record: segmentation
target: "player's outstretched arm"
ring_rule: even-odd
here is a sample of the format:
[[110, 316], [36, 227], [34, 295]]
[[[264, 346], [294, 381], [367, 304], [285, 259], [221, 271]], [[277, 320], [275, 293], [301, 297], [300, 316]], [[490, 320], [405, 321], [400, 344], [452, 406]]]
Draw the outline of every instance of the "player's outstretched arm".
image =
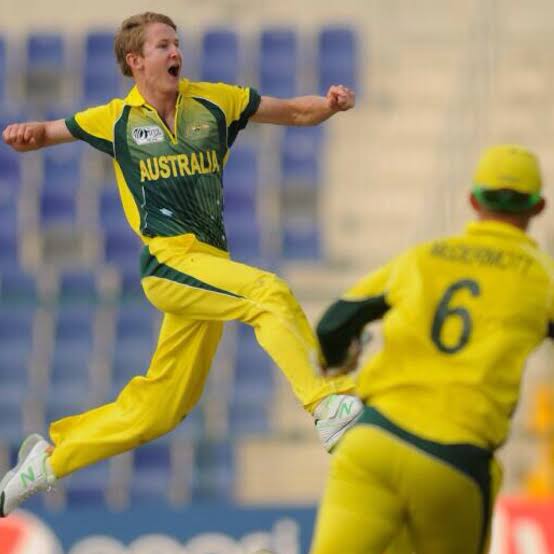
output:
[[3, 130], [2, 135], [4, 142], [19, 152], [25, 152], [76, 140], [69, 131], [63, 119], [43, 122], [27, 122], [10, 124]]
[[257, 111], [250, 119], [255, 122], [298, 126], [305, 126], [316, 125], [324, 121], [336, 113], [342, 111], [347, 111], [355, 106], [355, 95], [353, 91], [342, 85], [334, 85], [329, 88], [326, 96], [305, 96], [288, 99], [282, 99], [266, 96], [262, 96], [260, 104]]

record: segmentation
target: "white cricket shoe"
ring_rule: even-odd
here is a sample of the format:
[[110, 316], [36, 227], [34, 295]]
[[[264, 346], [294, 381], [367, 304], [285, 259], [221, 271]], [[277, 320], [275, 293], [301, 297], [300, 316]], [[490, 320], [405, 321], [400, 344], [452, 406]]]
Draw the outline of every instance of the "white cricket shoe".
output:
[[332, 394], [320, 402], [315, 409], [314, 414], [316, 428], [320, 439], [327, 451], [331, 452], [346, 430], [353, 426], [361, 415], [364, 407], [363, 402], [356, 396], [340, 394]]
[[44, 438], [37, 434], [32, 434], [26, 438], [19, 449], [17, 465], [9, 471], [0, 482], [0, 517], [6, 517], [25, 500], [32, 495], [38, 492], [50, 490], [57, 479], [51, 469], [48, 459], [47, 449], [51, 446]]

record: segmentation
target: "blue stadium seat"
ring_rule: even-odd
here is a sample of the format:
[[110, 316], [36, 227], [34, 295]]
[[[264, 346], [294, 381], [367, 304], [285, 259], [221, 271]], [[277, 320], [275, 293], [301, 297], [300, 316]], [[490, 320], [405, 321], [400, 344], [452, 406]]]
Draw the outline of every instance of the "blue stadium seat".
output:
[[11, 267], [6, 267], [0, 274], [0, 305], [19, 305], [23, 304], [32, 305], [36, 304], [39, 298], [37, 283], [34, 275], [20, 269], [15, 264]]
[[80, 509], [90, 507], [95, 507], [99, 508], [105, 505], [106, 497], [106, 492], [109, 486], [110, 470], [110, 460], [105, 460], [82, 469], [70, 475], [63, 482], [65, 488], [66, 506], [69, 509]]
[[224, 170], [224, 204], [226, 213], [233, 212], [241, 212], [244, 218], [245, 211], [253, 215], [256, 208], [256, 198], [259, 184], [258, 169], [258, 152], [254, 147], [246, 145], [237, 145], [232, 151]]
[[264, 434], [269, 432], [270, 428], [270, 414], [271, 404], [262, 402], [256, 399], [237, 400], [230, 403], [229, 410], [229, 425], [230, 433], [232, 437], [255, 434]]
[[27, 56], [26, 73], [26, 86], [27, 98], [33, 102], [49, 104], [58, 101], [61, 95], [63, 79], [66, 68], [66, 55], [63, 35], [59, 33], [32, 33], [28, 35], [26, 49]]
[[131, 347], [135, 346], [139, 343], [146, 341], [152, 346], [155, 338], [158, 325], [159, 314], [152, 306], [145, 302], [143, 305], [120, 305], [116, 323], [116, 340], [118, 344]]
[[138, 266], [139, 258], [143, 245], [135, 233], [127, 226], [126, 228], [121, 227], [111, 229], [109, 228], [104, 230], [104, 258], [106, 263], [116, 267], [128, 269], [136, 269]]
[[62, 271], [58, 277], [58, 287], [57, 302], [65, 304], [94, 304], [99, 302], [100, 296], [96, 274], [90, 270], [82, 269], [68, 269]]
[[247, 325], [240, 325], [238, 335], [237, 356], [235, 362], [235, 376], [234, 387], [236, 396], [244, 399], [247, 397], [260, 399], [265, 402], [273, 393], [275, 369], [273, 362], [269, 356], [257, 342], [253, 329]]
[[107, 30], [97, 30], [88, 32], [84, 40], [83, 50], [82, 95], [82, 100], [85, 105], [92, 105], [101, 104], [114, 97], [120, 96], [120, 77], [119, 70], [115, 61], [113, 51], [114, 32]]
[[4, 37], [0, 36], [0, 105], [5, 101], [6, 97], [6, 93], [8, 77], [7, 57], [6, 52], [6, 41]]
[[28, 365], [33, 346], [33, 328], [35, 313], [35, 306], [18, 305], [16, 309], [4, 306], [0, 308], [0, 389], [5, 396], [22, 394], [29, 382]]
[[190, 440], [197, 440], [204, 435], [205, 425], [204, 414], [200, 406], [197, 405], [182, 421], [176, 428], [164, 437], [160, 437], [160, 440], [170, 441], [174, 439], [189, 441]]
[[206, 441], [198, 441], [195, 453], [195, 472], [192, 493], [192, 502], [201, 501], [231, 501], [233, 497], [233, 488], [235, 468], [233, 445], [231, 441]]
[[[0, 147], [0, 184], [1, 190], [10, 191], [11, 196], [17, 193], [21, 185], [21, 171], [22, 163], [21, 156], [3, 143]], [[7, 117], [5, 118], [0, 118], [0, 129], [4, 129], [8, 125], [18, 120]]]
[[4, 179], [2, 162], [2, 158], [0, 153], [0, 233], [14, 231], [18, 228], [18, 209], [21, 187], [17, 179]]
[[100, 105], [106, 103], [112, 98], [121, 96], [121, 79], [118, 68], [113, 59], [111, 63], [104, 66], [85, 66], [83, 71], [82, 92], [82, 97], [84, 105]]
[[292, 97], [297, 95], [298, 48], [296, 32], [292, 29], [283, 27], [262, 30], [260, 41], [259, 80], [261, 94], [284, 98]]
[[80, 186], [81, 176], [81, 159], [82, 147], [79, 141], [61, 146], [57, 149], [47, 149], [42, 153], [43, 169], [43, 177], [42, 188], [40, 192], [40, 207], [41, 223], [47, 224], [63, 222], [73, 224], [77, 221], [77, 193]]
[[116, 345], [116, 350], [112, 359], [110, 399], [112, 400], [116, 398], [129, 381], [135, 377], [145, 375], [149, 366], [154, 347], [151, 342], [149, 347], [144, 344], [138, 344], [133, 348], [132, 346], [124, 347], [120, 345]]
[[81, 351], [81, 347], [88, 349], [92, 348], [94, 328], [95, 310], [94, 306], [87, 307], [81, 306], [71, 305], [69, 306], [59, 306], [55, 326], [55, 339], [57, 343], [62, 342], [69, 348], [75, 347]]
[[61, 190], [49, 190], [43, 189], [40, 194], [40, 223], [46, 227], [57, 224], [62, 224], [75, 225], [77, 220], [77, 200], [73, 195]]
[[114, 32], [107, 30], [89, 32], [85, 39], [83, 68], [82, 95], [84, 103], [88, 105], [102, 104], [112, 98], [121, 96], [121, 78], [119, 70], [114, 58], [113, 48]]
[[133, 268], [122, 268], [119, 272], [119, 301], [123, 303], [132, 303], [143, 304], [146, 302], [141, 283], [140, 275], [137, 267]]
[[24, 434], [23, 407], [23, 396], [15, 393], [8, 394], [2, 396], [2, 402], [0, 402], [0, 435], [3, 441], [16, 444]]
[[57, 313], [54, 336], [55, 340], [54, 349], [50, 363], [50, 386], [61, 391], [70, 392], [77, 397], [86, 397], [90, 392], [90, 367], [93, 351], [95, 310], [93, 306], [73, 305], [64, 306], [60, 305]]
[[155, 331], [157, 327], [157, 311], [145, 303], [140, 305], [134, 304], [121, 304], [117, 315], [115, 341], [112, 362], [112, 397], [116, 396], [120, 391], [133, 377], [145, 374], [149, 366], [150, 360], [155, 348]]
[[237, 83], [239, 79], [239, 39], [237, 33], [229, 29], [220, 28], [207, 30], [204, 34], [202, 40], [201, 65], [201, 80], [214, 82]]
[[67, 395], [62, 389], [51, 388], [48, 393], [44, 402], [44, 425], [43, 432], [47, 433], [50, 423], [64, 418], [82, 413], [89, 407], [88, 400], [85, 396], [79, 395], [72, 395], [70, 390]]
[[64, 40], [62, 34], [54, 33], [31, 33], [27, 39], [27, 63], [32, 68], [46, 68], [56, 70], [63, 66], [65, 61], [64, 56]]
[[4, 345], [4, 350], [0, 352], [0, 388], [3, 396], [23, 394], [27, 389], [29, 382], [29, 372], [28, 368], [30, 355], [30, 351], [28, 349], [24, 351], [11, 345], [7, 346]]
[[316, 188], [320, 182], [320, 164], [323, 135], [322, 127], [287, 127], [281, 142], [281, 169], [283, 186], [298, 188]]
[[167, 500], [171, 484], [172, 467], [171, 460], [171, 448], [169, 444], [164, 442], [156, 441], [142, 446], [134, 450], [133, 455], [133, 474], [131, 480], [130, 494], [132, 503], [140, 503], [155, 500]]
[[318, 60], [319, 90], [320, 94], [325, 95], [330, 85], [337, 84], [342, 84], [357, 91], [358, 79], [358, 59], [356, 31], [351, 27], [329, 26], [320, 31], [318, 37]]
[[310, 260], [314, 261], [322, 258], [322, 250], [319, 226], [316, 222], [308, 221], [293, 221], [285, 222], [283, 226], [283, 232], [282, 245], [284, 258], [290, 260]]
[[98, 197], [99, 222], [103, 229], [110, 228], [110, 229], [123, 230], [126, 226], [128, 229], [128, 223], [124, 214], [118, 189], [112, 182], [110, 184], [102, 188]]
[[84, 64], [99, 65], [109, 64], [114, 65], [114, 32], [109, 30], [97, 30], [86, 33], [84, 49]]
[[68, 193], [74, 194], [80, 186], [81, 180], [81, 168], [82, 146], [80, 141], [61, 145], [56, 148], [42, 150], [43, 187], [54, 190], [58, 189]]
[[257, 342], [252, 328], [246, 325], [240, 325], [238, 331], [237, 357], [235, 361], [234, 382], [229, 408], [229, 420], [230, 430], [233, 435], [239, 434], [262, 433], [269, 431], [269, 411], [274, 390], [274, 378], [276, 370], [271, 359]]
[[18, 252], [18, 236], [17, 229], [13, 227], [4, 228], [0, 227], [0, 270], [3, 271], [7, 269], [11, 269], [14, 265], [17, 267], [19, 259]]
[[261, 229], [255, 218], [255, 214], [249, 210], [242, 213], [230, 213], [225, 216], [225, 224], [229, 245], [229, 250], [234, 260], [246, 263], [254, 263], [261, 259], [262, 254], [261, 237]]

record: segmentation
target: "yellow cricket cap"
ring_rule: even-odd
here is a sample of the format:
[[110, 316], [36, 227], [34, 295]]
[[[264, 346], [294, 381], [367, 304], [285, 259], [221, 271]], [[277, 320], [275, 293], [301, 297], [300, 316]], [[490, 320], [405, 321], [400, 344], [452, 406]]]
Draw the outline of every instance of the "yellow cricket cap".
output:
[[526, 148], [516, 145], [500, 145], [487, 148], [483, 153], [477, 165], [473, 179], [473, 193], [481, 204], [491, 209], [500, 211], [517, 212], [524, 211], [536, 205], [541, 199], [542, 178], [537, 157]]
[[538, 161], [535, 155], [523, 147], [515, 145], [498, 145], [486, 149], [479, 160], [473, 179], [474, 186], [486, 189], [508, 189], [527, 194], [535, 194], [540, 193], [542, 186], [542, 180]]

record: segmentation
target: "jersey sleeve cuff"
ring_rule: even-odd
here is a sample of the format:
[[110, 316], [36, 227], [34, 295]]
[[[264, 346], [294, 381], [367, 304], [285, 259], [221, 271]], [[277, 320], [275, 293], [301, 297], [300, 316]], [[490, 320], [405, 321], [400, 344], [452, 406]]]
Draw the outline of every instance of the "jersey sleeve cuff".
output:
[[256, 113], [259, 107], [261, 101], [261, 97], [257, 90], [251, 87], [250, 89], [249, 101], [241, 117], [242, 118], [249, 118]]
[[232, 122], [228, 129], [228, 142], [227, 146], [230, 148], [234, 142], [238, 134], [238, 132], [246, 127], [250, 117], [255, 114], [260, 104], [261, 98], [258, 92], [253, 88], [249, 88], [249, 100], [246, 106], [242, 112], [238, 120]]

